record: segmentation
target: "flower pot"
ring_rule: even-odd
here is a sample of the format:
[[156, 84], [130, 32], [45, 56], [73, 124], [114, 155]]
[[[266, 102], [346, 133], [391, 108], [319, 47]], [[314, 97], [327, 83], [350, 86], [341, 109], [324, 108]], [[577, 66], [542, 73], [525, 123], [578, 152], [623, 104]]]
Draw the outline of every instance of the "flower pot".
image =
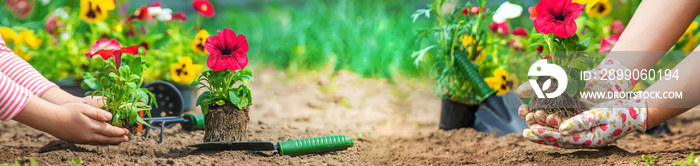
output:
[[72, 95], [80, 97], [85, 97], [85, 93], [89, 91], [89, 89], [82, 89], [79, 84], [73, 84], [63, 85], [59, 84], [59, 88], [71, 94]]
[[[175, 86], [168, 82], [164, 81], [155, 81], [143, 86], [147, 89], [154, 95], [156, 102], [152, 103], [152, 107], [151, 114], [152, 117], [180, 117], [183, 113], [185, 111], [184, 107], [183, 96], [178, 90]], [[177, 123], [170, 123], [165, 125], [166, 128], [169, 128], [175, 125]], [[152, 127], [160, 128], [160, 123], [154, 123]]]
[[458, 102], [453, 101], [448, 99], [442, 99], [442, 104], [439, 128], [444, 130], [448, 130], [467, 127], [472, 127], [474, 123], [475, 113], [478, 109], [480, 105], [470, 105]]
[[195, 102], [196, 96], [194, 96], [192, 89], [190, 89], [188, 85], [179, 85], [181, 86], [177, 86], [177, 88], [180, 92], [182, 96], [183, 110], [185, 111], [194, 109]]
[[249, 116], [249, 112], [250, 106], [247, 106], [242, 109], [238, 109], [236, 106], [229, 102], [226, 102], [223, 106], [214, 105], [210, 106], [210, 108], [204, 118], [205, 127], [205, 131], [204, 142], [238, 142], [242, 141], [246, 134], [247, 125], [250, 119]]

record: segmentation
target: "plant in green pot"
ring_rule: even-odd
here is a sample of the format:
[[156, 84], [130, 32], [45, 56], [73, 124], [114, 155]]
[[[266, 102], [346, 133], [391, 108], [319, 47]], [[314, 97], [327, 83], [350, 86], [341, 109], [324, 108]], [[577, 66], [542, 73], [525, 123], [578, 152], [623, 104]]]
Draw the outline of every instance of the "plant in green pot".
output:
[[246, 133], [247, 124], [250, 120], [249, 116], [250, 106], [252, 102], [251, 90], [247, 86], [253, 79], [251, 69], [244, 69], [248, 63], [248, 58], [246, 54], [248, 50], [248, 44], [244, 35], [237, 35], [231, 30], [226, 27], [223, 31], [219, 30], [216, 36], [211, 36], [206, 39], [204, 46], [210, 55], [207, 60], [207, 65], [209, 69], [203, 71], [198, 80], [191, 83], [190, 88], [198, 87], [197, 89], [205, 88], [208, 90], [200, 95], [197, 99], [196, 104], [201, 107], [202, 112], [205, 116], [205, 131], [204, 142], [238, 141], [242, 141]]
[[[419, 9], [413, 15], [414, 21], [422, 16], [431, 19], [432, 25], [416, 33], [417, 43], [427, 46], [411, 55], [416, 59], [415, 64], [426, 63], [431, 65], [431, 75], [436, 81], [434, 88], [439, 97], [443, 98], [440, 129], [451, 129], [465, 127], [471, 127], [474, 123], [474, 115], [478, 108], [480, 103], [491, 96], [500, 96], [510, 91], [507, 78], [508, 74], [505, 69], [507, 58], [504, 53], [510, 49], [506, 43], [497, 43], [495, 38], [489, 27], [491, 13], [485, 8], [486, 0], [479, 0], [475, 6], [468, 2], [463, 7], [454, 0], [433, 0], [428, 9]], [[505, 20], [521, 15], [517, 10], [515, 13], [500, 19], [507, 26]], [[511, 6], [519, 6], [507, 3]], [[493, 20], [497, 20], [495, 15]], [[507, 27], [503, 30], [508, 31]]]
[[[113, 39], [111, 40], [101, 39], [96, 42], [85, 55], [91, 58], [98, 56], [105, 60], [102, 69], [97, 71], [84, 73], [81, 86], [86, 89], [88, 88], [93, 89], [85, 94], [95, 97], [100, 95], [103, 99], [103, 109], [113, 114], [113, 119], [107, 122], [115, 126], [126, 128], [132, 133], [136, 133], [137, 123], [148, 125], [139, 115], [142, 111], [146, 116], [150, 118], [151, 102], [155, 102], [152, 93], [146, 89], [141, 87], [143, 80], [143, 73], [147, 63], [141, 57], [135, 56], [138, 52], [138, 46], [131, 46], [122, 48], [120, 43]], [[125, 57], [121, 55], [127, 53]]]

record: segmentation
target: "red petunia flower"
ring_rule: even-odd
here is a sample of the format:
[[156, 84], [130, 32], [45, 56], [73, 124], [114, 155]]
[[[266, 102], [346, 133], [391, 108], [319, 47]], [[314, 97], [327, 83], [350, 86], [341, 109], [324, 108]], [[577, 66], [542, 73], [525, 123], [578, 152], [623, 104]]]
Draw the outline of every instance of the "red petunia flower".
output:
[[187, 20], [187, 19], [184, 12], [182, 11], [179, 12], [174, 14], [172, 14], [172, 19], [174, 20], [178, 20], [182, 22], [186, 22]]
[[93, 58], [94, 56], [99, 54], [103, 60], [108, 60], [111, 56], [115, 63], [117, 70], [121, 64], [121, 57], [122, 53], [128, 53], [134, 55], [138, 54], [138, 46], [132, 46], [121, 48], [121, 44], [114, 39], [109, 40], [105, 39], [99, 39], [91, 46], [90, 51], [83, 55]]
[[536, 7], [536, 11], [538, 15], [533, 24], [536, 30], [537, 31], [544, 34], [549, 34], [554, 33], [554, 35], [564, 38], [567, 38], [575, 34], [577, 29], [577, 24], [573, 21], [580, 16], [584, 9], [582, 5], [577, 3], [572, 3], [571, 0], [541, 0]]
[[204, 44], [206, 49], [210, 54], [207, 61], [207, 66], [214, 71], [221, 71], [225, 69], [228, 69], [232, 71], [237, 70], [243, 69], [248, 63], [248, 58], [246, 54], [248, 50], [248, 45], [245, 35], [240, 35], [236, 36], [235, 32], [230, 29], [226, 28], [223, 31], [219, 30], [216, 36], [211, 36], [207, 38]]
[[513, 32], [513, 35], [518, 36], [524, 37], [528, 37], [528, 34], [526, 29], [522, 27], [516, 27]]
[[616, 42], [617, 42], [619, 38], [620, 37], [616, 35], [612, 35], [606, 38], [600, 39], [602, 40], [599, 48], [599, 52], [602, 53], [609, 53]]
[[194, 0], [191, 4], [193, 8], [199, 12], [206, 17], [212, 17], [215, 15], [214, 8], [212, 4], [212, 3], [207, 0]]
[[504, 35], [508, 35], [510, 30], [510, 28], [507, 22], [498, 23], [492, 22], [489, 26], [488, 28], [494, 33]]

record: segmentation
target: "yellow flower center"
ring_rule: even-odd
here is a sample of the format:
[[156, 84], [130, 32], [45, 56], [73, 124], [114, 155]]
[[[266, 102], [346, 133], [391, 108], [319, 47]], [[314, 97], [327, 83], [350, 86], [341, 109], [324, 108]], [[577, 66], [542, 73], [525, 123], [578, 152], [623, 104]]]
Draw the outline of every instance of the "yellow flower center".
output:
[[202, 11], [207, 11], [207, 9], [208, 9], [206, 5], [201, 5], [201, 7], [200, 7]]

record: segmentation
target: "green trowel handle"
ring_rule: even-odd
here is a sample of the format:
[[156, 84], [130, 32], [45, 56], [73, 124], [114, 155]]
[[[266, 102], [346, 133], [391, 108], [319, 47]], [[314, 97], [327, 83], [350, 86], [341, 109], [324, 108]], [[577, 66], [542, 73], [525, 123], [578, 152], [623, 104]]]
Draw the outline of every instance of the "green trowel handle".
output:
[[184, 114], [183, 118], [187, 121], [181, 123], [183, 129], [188, 131], [199, 130], [203, 130], [204, 128], [204, 115], [198, 115], [188, 114]]
[[332, 136], [326, 136], [310, 138], [291, 140], [290, 141], [278, 142], [278, 150], [281, 155], [298, 155], [314, 153], [319, 153], [332, 151], [345, 150], [349, 147], [353, 147], [354, 143], [352, 138], [341, 135], [336, 135]]
[[474, 64], [469, 61], [465, 54], [454, 54], [455, 57], [459, 66], [460, 66], [466, 77], [468, 82], [474, 87], [474, 91], [481, 97], [479, 104], [492, 95], [496, 93], [496, 91], [492, 90], [487, 84], [482, 76], [478, 72], [478, 70]]

